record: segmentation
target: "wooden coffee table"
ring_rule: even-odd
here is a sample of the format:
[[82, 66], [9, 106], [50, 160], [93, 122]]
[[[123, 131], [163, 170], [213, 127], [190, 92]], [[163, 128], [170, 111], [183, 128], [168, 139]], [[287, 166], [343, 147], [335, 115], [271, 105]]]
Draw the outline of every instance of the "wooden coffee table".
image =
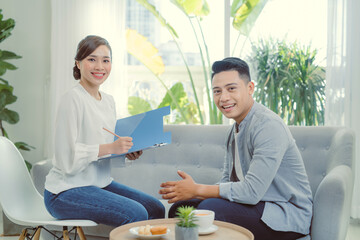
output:
[[[175, 240], [175, 224], [177, 221], [177, 219], [172, 218], [170, 219], [159, 219], [143, 221], [127, 224], [116, 228], [110, 232], [110, 240], [118, 240], [135, 239], [139, 239], [138, 237], [130, 233], [129, 229], [133, 227], [143, 226], [148, 224], [152, 226], [157, 225], [166, 225], [170, 229], [170, 233], [164, 237], [160, 238], [161, 239]], [[200, 235], [199, 239], [204, 240], [208, 239], [215, 240], [225, 240], [223, 239], [230, 240], [254, 240], [254, 236], [250, 231], [243, 227], [233, 224], [225, 222], [215, 220], [213, 223], [219, 227], [217, 231], [208, 235]]]

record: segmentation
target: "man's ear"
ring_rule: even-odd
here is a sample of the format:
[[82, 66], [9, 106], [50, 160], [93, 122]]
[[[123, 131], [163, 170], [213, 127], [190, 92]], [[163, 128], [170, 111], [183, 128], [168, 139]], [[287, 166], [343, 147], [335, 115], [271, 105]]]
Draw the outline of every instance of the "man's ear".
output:
[[253, 83], [252, 81], [247, 84], [247, 85], [249, 93], [251, 96], [254, 92], [254, 81]]

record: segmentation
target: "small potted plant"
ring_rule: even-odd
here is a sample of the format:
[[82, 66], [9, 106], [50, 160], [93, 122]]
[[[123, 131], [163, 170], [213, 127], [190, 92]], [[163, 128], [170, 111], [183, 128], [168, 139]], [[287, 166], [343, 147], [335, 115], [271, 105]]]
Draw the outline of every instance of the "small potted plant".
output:
[[186, 206], [182, 206], [177, 208], [176, 218], [179, 220], [176, 224], [175, 229], [175, 239], [178, 240], [197, 240], [198, 238], [198, 227], [196, 223], [195, 222], [196, 220], [194, 212], [192, 212], [196, 209], [193, 207]]

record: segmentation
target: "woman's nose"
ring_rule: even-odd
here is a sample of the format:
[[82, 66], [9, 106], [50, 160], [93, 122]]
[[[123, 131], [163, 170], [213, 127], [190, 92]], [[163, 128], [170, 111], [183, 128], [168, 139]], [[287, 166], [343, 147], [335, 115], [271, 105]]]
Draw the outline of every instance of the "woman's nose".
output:
[[95, 67], [96, 67], [97, 70], [102, 70], [103, 68], [103, 64], [101, 62], [97, 62]]

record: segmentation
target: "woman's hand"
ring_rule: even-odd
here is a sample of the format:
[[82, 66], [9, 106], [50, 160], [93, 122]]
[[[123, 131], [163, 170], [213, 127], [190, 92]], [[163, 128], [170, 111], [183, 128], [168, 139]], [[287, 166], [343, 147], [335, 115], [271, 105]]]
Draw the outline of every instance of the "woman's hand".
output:
[[142, 154], [143, 152], [141, 149], [140, 151], [134, 152], [127, 154], [126, 153], [126, 158], [130, 160], [134, 160], [138, 159]]
[[133, 145], [132, 138], [130, 137], [119, 137], [117, 140], [111, 143], [105, 144], [100, 144], [99, 149], [99, 153], [98, 155], [99, 157], [110, 154], [119, 154], [117, 155], [123, 154], [128, 152], [129, 150]]
[[128, 152], [133, 145], [131, 137], [119, 137], [117, 140], [112, 143], [112, 150], [111, 154], [123, 154]]

